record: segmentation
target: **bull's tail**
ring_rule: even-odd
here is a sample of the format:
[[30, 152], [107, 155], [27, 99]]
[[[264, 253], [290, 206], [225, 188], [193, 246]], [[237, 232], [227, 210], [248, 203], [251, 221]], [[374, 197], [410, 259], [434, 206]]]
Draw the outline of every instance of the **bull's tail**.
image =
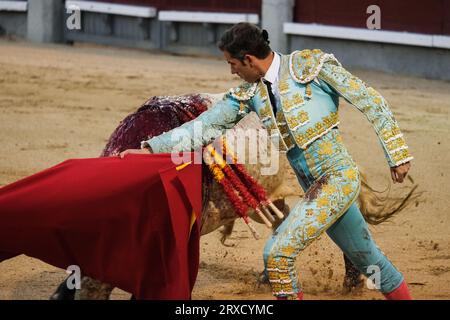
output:
[[386, 189], [382, 191], [378, 191], [371, 187], [365, 175], [361, 172], [361, 191], [357, 201], [361, 211], [368, 224], [377, 225], [389, 219], [413, 203], [417, 206], [422, 200], [423, 191], [417, 191], [418, 186], [410, 176], [406, 178], [411, 182], [412, 186], [408, 186], [409, 189], [406, 195], [400, 196], [395, 196], [391, 195], [391, 188], [392, 184], [390, 182]]

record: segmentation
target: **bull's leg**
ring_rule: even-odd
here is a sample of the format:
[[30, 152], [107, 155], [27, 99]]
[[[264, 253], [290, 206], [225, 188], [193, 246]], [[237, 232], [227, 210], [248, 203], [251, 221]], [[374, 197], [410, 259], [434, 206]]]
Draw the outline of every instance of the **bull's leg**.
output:
[[77, 300], [108, 300], [114, 288], [113, 286], [85, 276], [82, 278], [81, 285], [81, 289], [76, 291], [75, 298]]
[[67, 285], [67, 282], [70, 276], [64, 280], [58, 287], [55, 292], [51, 295], [50, 300], [74, 300], [75, 296], [75, 293], [76, 289], [69, 289]]
[[344, 253], [343, 256], [344, 256], [345, 268], [345, 274], [343, 284], [343, 289], [344, 293], [349, 293], [363, 286], [363, 279], [360, 272], [347, 257]]
[[225, 243], [229, 236], [231, 236], [232, 232], [234, 228], [234, 221], [231, 221], [231, 222], [224, 224], [224, 225], [221, 231], [220, 231], [222, 235], [220, 240], [222, 244], [223, 245], [229, 247], [234, 247], [235, 245], [236, 244], [231, 244]]
[[61, 283], [53, 294], [50, 298], [50, 300], [108, 300], [112, 291], [115, 288], [110, 285], [88, 277], [83, 277], [81, 283], [81, 289], [78, 290], [74, 289], [69, 289], [67, 286], [67, 280], [70, 278], [67, 278]]

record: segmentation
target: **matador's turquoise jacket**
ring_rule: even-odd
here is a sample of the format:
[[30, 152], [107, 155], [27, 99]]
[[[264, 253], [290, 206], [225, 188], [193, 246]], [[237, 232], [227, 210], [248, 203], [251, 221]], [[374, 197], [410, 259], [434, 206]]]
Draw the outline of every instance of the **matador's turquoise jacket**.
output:
[[[385, 99], [374, 89], [344, 69], [333, 55], [316, 49], [296, 51], [289, 55], [281, 55], [278, 88], [281, 104], [275, 116], [272, 110], [267, 88], [261, 80], [256, 83], [244, 83], [228, 92], [221, 100], [194, 120], [170, 131], [142, 142], [141, 146], [150, 145], [155, 153], [171, 152], [176, 145], [178, 151], [189, 151], [197, 149], [223, 134], [225, 130], [233, 127], [243, 116], [251, 111], [255, 111], [273, 137], [279, 137], [281, 151], [287, 151], [296, 145], [305, 150], [307, 146], [339, 124], [338, 111], [339, 97], [341, 96], [363, 113], [374, 127], [379, 139], [390, 167], [398, 166], [412, 159], [400, 129]], [[175, 134], [178, 129], [183, 129], [190, 134], [191, 139], [186, 139], [186, 135]], [[202, 135], [194, 135], [194, 128], [202, 126]]]

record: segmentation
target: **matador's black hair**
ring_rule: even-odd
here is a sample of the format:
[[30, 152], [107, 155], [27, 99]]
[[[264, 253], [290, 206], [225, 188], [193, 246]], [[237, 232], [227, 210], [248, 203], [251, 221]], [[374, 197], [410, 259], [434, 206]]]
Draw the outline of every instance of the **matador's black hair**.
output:
[[255, 56], [260, 59], [266, 58], [272, 51], [269, 45], [270, 42], [268, 32], [250, 23], [238, 23], [224, 33], [218, 44], [219, 49], [223, 51], [227, 51], [232, 57], [243, 61], [246, 54], [249, 54]]

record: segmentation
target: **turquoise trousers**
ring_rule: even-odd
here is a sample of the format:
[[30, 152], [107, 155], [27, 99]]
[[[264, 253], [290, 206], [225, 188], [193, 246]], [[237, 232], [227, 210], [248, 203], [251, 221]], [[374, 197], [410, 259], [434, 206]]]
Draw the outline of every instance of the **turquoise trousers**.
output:
[[301, 290], [294, 264], [296, 256], [325, 231], [328, 235], [352, 262], [361, 273], [375, 280], [375, 284], [382, 293], [388, 293], [399, 287], [403, 280], [403, 276], [379, 249], [373, 240], [366, 223], [355, 201], [360, 191], [360, 176], [356, 165], [344, 146], [337, 127], [315, 141], [305, 151], [297, 147], [290, 150], [287, 154], [288, 159], [297, 176], [300, 184], [305, 192], [304, 198], [297, 203], [283, 222], [274, 232], [265, 245], [264, 254], [265, 271], [269, 279], [274, 295], [278, 297], [296, 298]]

